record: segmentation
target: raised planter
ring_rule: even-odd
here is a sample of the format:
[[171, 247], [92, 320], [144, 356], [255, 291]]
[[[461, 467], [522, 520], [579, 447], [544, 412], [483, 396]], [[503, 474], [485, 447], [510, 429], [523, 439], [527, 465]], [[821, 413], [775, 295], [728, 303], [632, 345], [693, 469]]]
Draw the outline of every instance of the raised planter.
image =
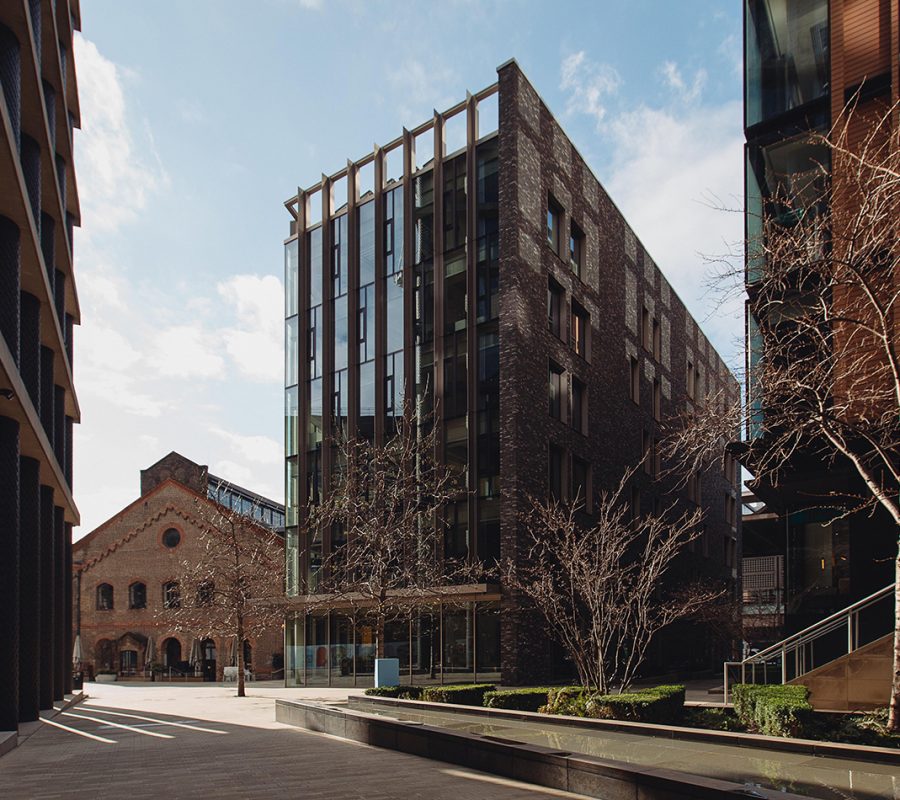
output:
[[99, 683], [111, 683], [117, 681], [117, 674], [108, 674], [98, 673], [95, 677], [95, 681]]

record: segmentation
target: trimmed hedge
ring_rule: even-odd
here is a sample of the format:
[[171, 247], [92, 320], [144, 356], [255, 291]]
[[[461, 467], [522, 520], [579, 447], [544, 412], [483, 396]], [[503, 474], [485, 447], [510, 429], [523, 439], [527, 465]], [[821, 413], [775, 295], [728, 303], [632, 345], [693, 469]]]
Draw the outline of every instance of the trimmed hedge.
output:
[[582, 717], [587, 716], [586, 704], [592, 695], [591, 691], [579, 686], [551, 688], [548, 693], [547, 704], [537, 709], [542, 713]]
[[548, 694], [551, 690], [545, 687], [486, 692], [484, 696], [484, 707], [535, 712], [548, 703]]
[[794, 737], [800, 735], [811, 720], [813, 708], [808, 701], [809, 691], [804, 685], [764, 685], [738, 684], [731, 689], [736, 714], [744, 725], [765, 735], [784, 737]]
[[463, 684], [459, 685], [429, 686], [422, 688], [421, 697], [422, 701], [483, 706], [485, 693], [495, 691], [496, 686], [492, 684]]
[[422, 692], [422, 687], [406, 685], [393, 686], [371, 687], [365, 690], [364, 694], [370, 696], [384, 697], [416, 700], [420, 699]]
[[587, 700], [586, 707], [587, 716], [602, 719], [611, 719], [660, 724], [677, 724], [682, 720], [684, 706], [685, 688], [681, 685], [665, 685], [631, 692], [611, 695], [594, 695]]

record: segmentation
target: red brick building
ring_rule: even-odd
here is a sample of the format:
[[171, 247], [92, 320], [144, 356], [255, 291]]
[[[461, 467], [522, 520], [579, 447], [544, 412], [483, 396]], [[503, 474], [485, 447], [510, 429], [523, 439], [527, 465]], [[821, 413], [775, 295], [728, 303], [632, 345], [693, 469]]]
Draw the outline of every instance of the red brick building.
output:
[[[281, 535], [284, 517], [282, 505], [209, 474], [207, 468], [173, 452], [141, 473], [141, 494], [136, 500], [73, 545], [74, 609], [74, 634], [80, 637], [85, 673], [89, 675], [113, 670], [121, 677], [149, 676], [148, 660], [163, 667], [162, 677], [192, 676], [221, 681], [224, 667], [233, 663], [232, 641], [224, 637], [202, 640], [178, 630], [160, 613], [177, 593], [176, 577], [182, 562], [198, 554], [200, 526], [196, 504], [217, 502], [252, 517]], [[256, 638], [245, 648], [245, 657], [255, 678], [281, 677], [283, 664], [283, 631], [279, 626]]]

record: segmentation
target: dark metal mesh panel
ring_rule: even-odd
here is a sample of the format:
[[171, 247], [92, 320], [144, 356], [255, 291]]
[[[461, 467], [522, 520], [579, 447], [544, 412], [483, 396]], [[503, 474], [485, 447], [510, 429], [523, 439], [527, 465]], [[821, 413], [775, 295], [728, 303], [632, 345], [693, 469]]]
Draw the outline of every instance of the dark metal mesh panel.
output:
[[39, 234], [41, 221], [40, 211], [41, 205], [41, 156], [40, 147], [34, 139], [26, 134], [21, 135], [21, 163], [32, 212]]
[[41, 0], [29, 0], [29, 7], [33, 36], [33, 40], [36, 59], [38, 65], [42, 64], [42, 51], [41, 46], [42, 42], [41, 7]]
[[19, 676], [19, 550], [18, 546], [19, 528], [19, 424], [11, 419], [0, 416], [0, 553], [0, 640], [0, 731], [16, 730], [18, 722]]
[[56, 93], [54, 87], [46, 81], [42, 81], [42, 86], [44, 95], [46, 111], [51, 142], [55, 142], [56, 138]]
[[66, 481], [71, 491], [73, 478], [73, 427], [74, 421], [72, 417], [66, 415], [65, 422], [65, 457], [64, 472]]
[[54, 509], [54, 576], [53, 591], [54, 613], [54, 657], [53, 662], [54, 700], [64, 700], [65, 688], [65, 673], [70, 670], [71, 652], [65, 653], [65, 645], [68, 639], [65, 629], [66, 619], [65, 601], [66, 595], [65, 585], [70, 579], [71, 571], [66, 572], [65, 526], [64, 509], [57, 506]]
[[41, 365], [40, 369], [41, 389], [40, 416], [44, 431], [52, 448], [54, 440], [54, 352], [49, 348], [41, 346]]
[[63, 207], [65, 207], [66, 201], [66, 163], [64, 158], [60, 154], [55, 154], [55, 164], [57, 175], [59, 191]]
[[40, 556], [41, 564], [40, 625], [40, 706], [42, 710], [51, 708], [53, 704], [53, 670], [55, 653], [53, 585], [54, 587], [54, 551], [55, 547], [54, 534], [53, 488], [41, 485], [40, 490], [40, 517], [41, 533]]
[[65, 462], [65, 390], [59, 386], [54, 386], [54, 451], [60, 468]]
[[18, 226], [8, 218], [0, 216], [0, 331], [16, 363], [19, 364], [20, 266], [20, 232]]
[[13, 33], [6, 27], [0, 24], [0, 80], [10, 119], [13, 134], [17, 148], [19, 147], [20, 129], [21, 80], [21, 56], [20, 43]]
[[29, 395], [36, 410], [40, 413], [40, 300], [29, 293], [21, 292], [20, 324], [20, 373]]
[[51, 291], [53, 291], [55, 280], [55, 219], [43, 211], [41, 214], [41, 248], [47, 276]]
[[19, 718], [22, 722], [37, 720], [40, 708], [39, 677], [40, 649], [40, 542], [41, 538], [40, 521], [40, 488], [39, 461], [23, 456], [20, 460], [20, 528], [19, 544], [20, 550], [20, 598], [19, 701]]
[[56, 269], [54, 283], [54, 298], [57, 316], [62, 328], [65, 320], [65, 293], [66, 275], [61, 271]]

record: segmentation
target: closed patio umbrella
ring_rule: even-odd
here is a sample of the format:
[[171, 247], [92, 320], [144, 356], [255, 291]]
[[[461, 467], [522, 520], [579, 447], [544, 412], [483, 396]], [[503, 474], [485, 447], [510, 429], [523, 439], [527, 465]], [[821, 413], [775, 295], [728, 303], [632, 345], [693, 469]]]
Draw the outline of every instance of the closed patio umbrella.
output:
[[201, 651], [199, 639], [194, 639], [192, 644], [189, 661], [191, 667], [195, 669], [199, 668], [202, 659], [201, 656]]
[[155, 642], [152, 635], [148, 637], [145, 647], [145, 666], [150, 666], [150, 664], [156, 660], [156, 651]]
[[73, 664], [77, 669], [80, 665], [83, 658], [81, 637], [79, 633], [78, 635], [76, 635], [73, 647], [72, 660]]

